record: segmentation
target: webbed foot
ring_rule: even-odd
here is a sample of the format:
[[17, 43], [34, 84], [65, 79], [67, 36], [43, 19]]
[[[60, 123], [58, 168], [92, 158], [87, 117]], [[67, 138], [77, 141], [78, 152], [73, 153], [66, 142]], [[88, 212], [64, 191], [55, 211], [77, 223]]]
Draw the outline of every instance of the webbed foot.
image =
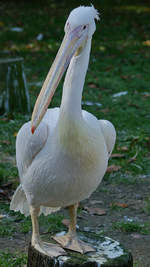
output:
[[62, 255], [66, 255], [66, 253], [64, 249], [57, 244], [49, 243], [40, 241], [33, 244], [32, 242], [32, 246], [41, 253], [42, 253], [48, 256], [53, 257], [57, 257]]
[[78, 239], [77, 235], [72, 236], [71, 237], [69, 233], [66, 234], [62, 236], [57, 235], [52, 238], [57, 242], [64, 248], [78, 252], [82, 254], [89, 252], [91, 252], [95, 251], [95, 249], [81, 240], [79, 239]]

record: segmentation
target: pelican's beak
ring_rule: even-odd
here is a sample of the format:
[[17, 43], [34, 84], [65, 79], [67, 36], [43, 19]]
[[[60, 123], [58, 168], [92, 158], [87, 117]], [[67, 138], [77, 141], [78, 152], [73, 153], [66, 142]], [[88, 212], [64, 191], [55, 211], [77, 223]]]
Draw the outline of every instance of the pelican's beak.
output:
[[36, 128], [37, 128], [45, 113], [49, 105], [57, 87], [66, 69], [69, 64], [72, 57], [78, 49], [81, 45], [81, 48], [85, 42], [86, 38], [87, 40], [87, 33], [88, 27], [83, 32], [83, 26], [79, 26], [74, 29], [74, 30], [70, 31], [70, 30], [66, 33], [62, 43], [55, 59], [50, 69], [42, 88], [38, 97], [35, 104], [32, 116], [31, 125], [31, 130], [33, 134]]

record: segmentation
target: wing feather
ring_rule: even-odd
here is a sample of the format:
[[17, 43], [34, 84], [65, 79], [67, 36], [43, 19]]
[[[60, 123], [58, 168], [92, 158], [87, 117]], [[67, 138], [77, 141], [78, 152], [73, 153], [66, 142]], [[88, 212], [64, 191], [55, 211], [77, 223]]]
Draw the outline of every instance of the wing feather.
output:
[[31, 123], [30, 121], [24, 124], [19, 131], [17, 136], [16, 145], [16, 157], [17, 165], [19, 172], [19, 176], [21, 177], [25, 174], [28, 167], [29, 167], [36, 156], [42, 149], [47, 141], [48, 135], [55, 127], [58, 120], [59, 114], [59, 108], [55, 108], [51, 109], [48, 109], [42, 121], [36, 130], [34, 134], [31, 133]]
[[105, 142], [107, 147], [108, 155], [109, 158], [111, 154], [115, 144], [116, 138], [116, 133], [115, 128], [111, 122], [107, 120], [98, 120], [95, 116], [88, 112], [84, 110], [82, 110], [82, 113], [83, 117], [88, 124], [93, 128], [95, 128], [100, 129], [104, 137]]
[[106, 143], [108, 154], [109, 158], [111, 154], [115, 144], [116, 138], [116, 133], [115, 129], [113, 125], [110, 121], [106, 120], [99, 120], [99, 122], [101, 129], [102, 132]]
[[16, 143], [16, 157], [17, 165], [19, 172], [20, 177], [22, 177], [25, 173], [27, 169], [30, 165], [35, 157], [41, 150], [44, 146], [46, 142], [48, 135], [48, 127], [46, 123], [42, 122], [40, 124], [34, 134], [31, 133], [31, 122], [26, 122], [21, 128], [18, 133]]

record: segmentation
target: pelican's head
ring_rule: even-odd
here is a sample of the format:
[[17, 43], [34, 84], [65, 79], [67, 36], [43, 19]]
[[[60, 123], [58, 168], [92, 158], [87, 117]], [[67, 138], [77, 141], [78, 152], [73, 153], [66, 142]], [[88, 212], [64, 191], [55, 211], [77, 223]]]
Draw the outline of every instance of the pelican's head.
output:
[[66, 22], [64, 30], [66, 34], [69, 30], [77, 28], [79, 25], [83, 31], [87, 28], [87, 37], [92, 37], [92, 36], [96, 29], [95, 20], [95, 19], [99, 20], [99, 14], [97, 10], [92, 6], [86, 6], [88, 7], [82, 6], [79, 7], [72, 10]]
[[91, 38], [96, 28], [95, 23], [95, 19], [99, 19], [98, 13], [96, 9], [92, 6], [87, 7], [81, 6], [72, 11], [69, 16], [66, 22], [65, 27], [65, 35], [59, 50], [47, 76], [40, 93], [38, 97], [33, 111], [31, 124], [31, 128], [32, 134], [38, 126], [44, 115], [49, 105], [57, 87], [64, 73], [70, 62], [71, 58], [75, 55], [79, 56], [82, 52], [86, 44], [88, 38]]

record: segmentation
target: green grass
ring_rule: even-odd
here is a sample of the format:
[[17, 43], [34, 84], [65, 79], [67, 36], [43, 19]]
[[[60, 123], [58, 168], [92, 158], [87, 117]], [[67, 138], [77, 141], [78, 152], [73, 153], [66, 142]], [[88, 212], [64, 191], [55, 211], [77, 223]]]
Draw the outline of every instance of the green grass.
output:
[[6, 253], [0, 252], [0, 266], [3, 267], [24, 267], [27, 262], [27, 255], [19, 253], [19, 256], [18, 254]]
[[150, 214], [150, 198], [149, 198], [145, 200], [145, 206], [144, 210], [149, 216]]
[[131, 233], [135, 232], [143, 234], [150, 234], [150, 222], [149, 222], [142, 224], [141, 224], [137, 222], [116, 222], [112, 224], [113, 229], [114, 229], [122, 231], [122, 232]]
[[141, 265], [141, 263], [140, 263], [136, 261], [136, 262], [133, 263], [133, 267], [140, 267]]
[[[150, 96], [150, 70], [149, 66], [150, 58], [150, 47], [145, 45], [145, 41], [150, 39], [150, 26], [149, 22], [150, 8], [149, 2], [140, 0], [127, 1], [93, 0], [92, 2], [101, 14], [101, 19], [97, 24], [97, 29], [93, 37], [91, 56], [83, 94], [84, 101], [99, 102], [103, 105], [100, 107], [83, 105], [83, 109], [85, 109], [101, 119], [106, 119], [111, 121], [115, 125], [117, 133], [117, 139], [114, 153], [124, 153], [124, 158], [111, 158], [109, 164], [119, 165], [122, 168], [117, 172], [106, 174], [104, 179], [109, 183], [128, 185], [135, 185], [142, 182], [148, 183], [150, 178]], [[1, 14], [0, 21], [0, 58], [11, 57], [24, 57], [24, 64], [31, 100], [32, 108], [41, 87], [37, 83], [44, 80], [60, 45], [60, 41], [63, 37], [63, 30], [65, 21], [70, 11], [78, 5], [84, 5], [91, 4], [91, 1], [82, 0], [78, 4], [76, 0], [70, 1], [52, 1], [45, 0], [44, 3], [40, 1], [9, 1], [7, 0], [0, 3]], [[23, 123], [30, 119], [30, 115], [10, 114], [0, 117], [0, 185], [9, 181], [13, 182], [13, 188], [16, 188], [19, 181], [17, 169], [12, 158], [15, 158], [15, 148], [16, 134]], [[31, 230], [31, 220], [18, 213], [9, 212], [9, 204], [0, 202], [0, 214], [8, 215], [0, 221], [0, 237], [11, 236], [17, 232], [21, 233], [29, 233]], [[44, 217], [40, 217], [41, 230], [48, 232], [56, 232], [63, 229], [61, 223], [62, 217], [58, 215]], [[116, 225], [121, 231], [130, 232], [150, 233], [149, 224], [142, 225], [138, 223], [120, 223]], [[0, 266], [24, 266], [24, 257], [13, 256], [3, 253], [0, 258]], [[51, 107], [60, 105], [62, 90], [62, 82], [61, 82], [52, 101]], [[19, 33], [10, 31], [10, 27], [23, 27], [23, 31]], [[123, 91], [128, 91], [126, 95], [117, 98], [113, 97], [114, 94]], [[42, 41], [37, 41], [36, 37], [39, 33], [43, 33], [44, 37]], [[146, 213], [150, 214], [150, 205], [148, 200], [146, 203]], [[123, 147], [127, 147], [127, 151], [119, 150]], [[144, 174], [147, 179], [140, 179]], [[19, 263], [15, 263], [15, 257], [17, 259]], [[135, 160], [131, 159], [136, 155]]]
[[[143, 42], [149, 39], [149, 23], [147, 23], [149, 14], [148, 7], [140, 1], [133, 2], [132, 6], [128, 0], [125, 6], [121, 2], [117, 1], [112, 6], [110, 1], [95, 1], [93, 3], [98, 10], [102, 13], [100, 22], [97, 23], [97, 30], [93, 38], [91, 58], [83, 95], [84, 100], [102, 103], [102, 107], [91, 106], [91, 107], [83, 105], [84, 108], [92, 113], [99, 118], [104, 118], [112, 121], [116, 128], [117, 132], [117, 143], [116, 148], [121, 145], [125, 145], [129, 148], [125, 159], [117, 159], [117, 164], [122, 166], [122, 174], [127, 168], [132, 176], [140, 173], [149, 174], [150, 170], [149, 159], [149, 150], [146, 143], [150, 142], [149, 133], [150, 128], [149, 119], [149, 97], [144, 97], [144, 92], [150, 92], [149, 64], [150, 54], [149, 47], [144, 46]], [[41, 7], [40, 1], [36, 6], [31, 2], [27, 1], [15, 5], [13, 1], [9, 6], [6, 0], [1, 5], [2, 10], [7, 10], [7, 16], [4, 16], [5, 12], [2, 12], [1, 21], [1, 56], [6, 57], [3, 51], [8, 50], [8, 56], [23, 56], [25, 60], [25, 68], [28, 82], [33, 83], [29, 87], [33, 107], [35, 100], [40, 88], [36, 86], [36, 82], [43, 81], [54, 58], [57, 50], [60, 44], [60, 40], [63, 36], [63, 26], [70, 10], [77, 4], [74, 0], [71, 4], [63, 2], [57, 4], [53, 1], [49, 2], [45, 1], [47, 7]], [[0, 121], [2, 128], [0, 135], [0, 140], [9, 141], [11, 145], [1, 144], [3, 152], [15, 155], [15, 137], [14, 135], [25, 121], [29, 120], [29, 116], [23, 116], [19, 114], [12, 115], [5, 121]], [[62, 83], [61, 83], [52, 102], [52, 107], [60, 104]], [[19, 33], [9, 31], [12, 26], [17, 26], [24, 28], [23, 32]], [[128, 91], [127, 95], [114, 99], [112, 95], [121, 91]], [[136, 161], [129, 164], [128, 160], [138, 151]], [[37, 41], [36, 37], [39, 33], [43, 33], [44, 37], [42, 41]], [[18, 21], [16, 25], [15, 19], [16, 13], [18, 17]], [[96, 88], [92, 88], [91, 84], [96, 84]], [[85, 0], [80, 2], [85, 5]], [[116, 159], [111, 161], [116, 163]]]
[[[31, 220], [30, 216], [26, 217], [18, 212], [17, 213], [9, 210], [9, 204], [4, 203], [0, 204], [0, 214], [2, 214], [6, 216], [0, 220], [0, 237], [4, 237], [9, 236], [7, 237], [14, 235], [16, 232], [22, 234], [31, 233], [31, 228], [32, 230], [31, 224]], [[63, 217], [61, 214], [57, 213], [56, 214], [52, 214], [47, 216], [41, 215], [40, 214], [39, 221], [41, 232], [41, 233], [45, 232], [53, 234], [66, 229], [62, 223]]]

